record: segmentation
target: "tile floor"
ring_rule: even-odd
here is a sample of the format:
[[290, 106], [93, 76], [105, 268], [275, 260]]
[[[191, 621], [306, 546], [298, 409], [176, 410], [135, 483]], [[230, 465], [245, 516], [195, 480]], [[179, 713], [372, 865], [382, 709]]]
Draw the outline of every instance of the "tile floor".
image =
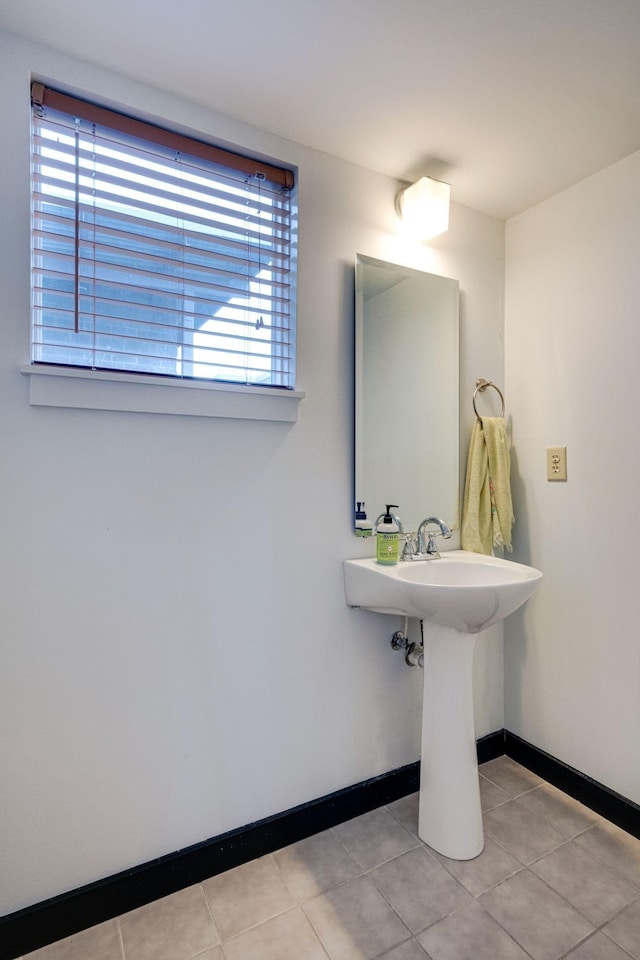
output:
[[417, 838], [417, 793], [293, 845], [28, 955], [28, 960], [427, 960], [640, 960], [640, 842], [507, 758], [501, 757], [480, 766], [486, 842], [482, 855], [470, 862], [445, 860]]

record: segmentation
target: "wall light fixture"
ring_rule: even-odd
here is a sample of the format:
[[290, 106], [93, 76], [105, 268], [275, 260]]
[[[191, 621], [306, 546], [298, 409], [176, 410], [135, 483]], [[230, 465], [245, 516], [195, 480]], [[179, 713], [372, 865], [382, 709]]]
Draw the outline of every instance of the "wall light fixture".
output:
[[449, 223], [450, 184], [428, 177], [423, 177], [398, 193], [396, 197], [396, 209], [407, 231], [415, 238], [422, 241], [430, 239], [446, 231]]

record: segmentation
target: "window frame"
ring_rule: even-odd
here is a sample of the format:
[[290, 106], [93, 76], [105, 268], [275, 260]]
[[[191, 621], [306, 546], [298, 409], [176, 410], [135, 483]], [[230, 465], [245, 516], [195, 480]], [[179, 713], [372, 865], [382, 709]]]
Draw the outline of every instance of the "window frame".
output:
[[[121, 409], [203, 416], [225, 416], [255, 419], [296, 420], [298, 401], [305, 396], [293, 386], [254, 383], [206, 377], [187, 377], [114, 369], [98, 369], [75, 364], [61, 365], [44, 361], [32, 362], [21, 367], [21, 372], [30, 377], [30, 402], [35, 405], [69, 406], [96, 409]], [[42, 101], [55, 109], [107, 122], [116, 118], [137, 135], [151, 133], [164, 145], [174, 149], [187, 145], [191, 154], [203, 153], [203, 158], [234, 165], [234, 169], [262, 171], [269, 177], [280, 177], [283, 188], [291, 192], [295, 218], [297, 214], [294, 168], [278, 166], [218, 147], [208, 142], [192, 139], [158, 126], [107, 109], [96, 104], [54, 91], [35, 82], [32, 87], [36, 104]], [[292, 274], [291, 285], [292, 314], [290, 320], [292, 343], [291, 363], [295, 374], [296, 231], [294, 227], [291, 243]], [[33, 343], [33, 313], [30, 326]]]

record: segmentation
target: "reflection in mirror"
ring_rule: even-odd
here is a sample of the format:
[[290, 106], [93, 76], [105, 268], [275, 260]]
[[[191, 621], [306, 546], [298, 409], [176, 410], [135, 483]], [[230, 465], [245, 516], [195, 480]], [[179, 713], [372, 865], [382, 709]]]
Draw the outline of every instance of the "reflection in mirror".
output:
[[355, 362], [355, 501], [365, 502], [368, 519], [375, 521], [387, 502], [395, 504], [405, 532], [415, 531], [423, 518], [436, 514], [452, 528], [459, 527], [459, 372], [458, 334], [459, 282], [357, 254], [356, 259]]

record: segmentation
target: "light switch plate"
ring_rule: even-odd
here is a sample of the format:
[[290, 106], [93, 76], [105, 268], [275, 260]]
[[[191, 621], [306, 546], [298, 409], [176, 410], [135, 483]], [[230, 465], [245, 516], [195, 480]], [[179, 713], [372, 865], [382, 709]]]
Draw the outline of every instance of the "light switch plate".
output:
[[552, 447], [547, 449], [547, 479], [550, 481], [567, 481], [567, 464], [566, 447]]

